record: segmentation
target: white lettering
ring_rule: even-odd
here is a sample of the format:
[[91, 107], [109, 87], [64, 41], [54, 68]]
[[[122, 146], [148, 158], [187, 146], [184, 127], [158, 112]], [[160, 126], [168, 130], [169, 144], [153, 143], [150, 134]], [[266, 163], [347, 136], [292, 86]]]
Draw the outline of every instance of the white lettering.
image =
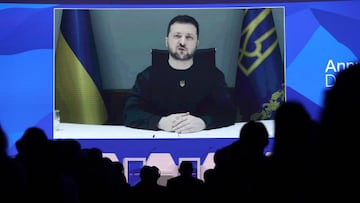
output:
[[337, 62], [335, 66], [335, 64], [333, 60], [331, 59], [329, 59], [327, 64], [326, 66], [325, 73], [326, 73], [330, 71], [335, 72], [335, 73], [345, 69], [354, 64], [354, 62]]
[[343, 70], [347, 68], [346, 63], [342, 62], [338, 62], [337, 65], [337, 72], [341, 72], [339, 71]]
[[336, 73], [346, 69], [352, 65], [356, 64], [356, 62], [349, 61], [347, 62], [337, 62], [336, 65], [332, 59], [329, 59], [326, 66], [325, 73], [325, 87], [327, 88], [331, 88], [335, 84], [336, 78]]
[[330, 71], [337, 72], [335, 65], [333, 61], [333, 60], [330, 59], [327, 64], [325, 71], [326, 74], [329, 70]]
[[336, 76], [333, 74], [325, 74], [325, 87], [328, 88], [332, 87], [334, 84], [336, 80]]
[[348, 68], [350, 66], [356, 64], [353, 62], [347, 62], [346, 64], [346, 68]]

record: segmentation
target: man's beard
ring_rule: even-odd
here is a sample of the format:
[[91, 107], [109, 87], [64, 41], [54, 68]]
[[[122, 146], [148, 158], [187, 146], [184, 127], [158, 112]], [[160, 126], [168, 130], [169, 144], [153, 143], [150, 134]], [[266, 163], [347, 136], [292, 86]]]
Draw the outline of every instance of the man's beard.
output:
[[184, 55], [180, 55], [175, 51], [173, 51], [169, 49], [169, 52], [172, 57], [177, 60], [184, 61], [188, 60], [193, 58], [194, 54], [194, 52], [192, 53], [188, 53]]

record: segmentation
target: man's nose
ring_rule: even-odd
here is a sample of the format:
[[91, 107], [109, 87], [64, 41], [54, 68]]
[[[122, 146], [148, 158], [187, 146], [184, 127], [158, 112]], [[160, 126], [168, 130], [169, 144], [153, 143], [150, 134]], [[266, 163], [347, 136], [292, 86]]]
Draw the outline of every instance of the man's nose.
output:
[[184, 46], [185, 44], [185, 37], [181, 37], [179, 41], [180, 45]]

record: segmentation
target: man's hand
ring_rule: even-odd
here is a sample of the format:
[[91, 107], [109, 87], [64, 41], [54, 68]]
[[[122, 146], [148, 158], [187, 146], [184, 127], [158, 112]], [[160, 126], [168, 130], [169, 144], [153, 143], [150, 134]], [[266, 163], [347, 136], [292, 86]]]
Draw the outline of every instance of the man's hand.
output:
[[188, 133], [197, 132], [202, 130], [206, 128], [205, 122], [200, 118], [192, 115], [191, 116], [189, 112], [185, 113], [182, 113], [172, 114], [168, 116], [164, 117], [161, 118], [158, 125], [159, 129], [170, 132], [183, 133]]
[[172, 114], [161, 118], [158, 124], [158, 128], [163, 130], [166, 131], [170, 132], [174, 132], [173, 128], [174, 124], [176, 124], [178, 120], [180, 120], [181, 117], [186, 115], [189, 113], [175, 113], [177, 114]]

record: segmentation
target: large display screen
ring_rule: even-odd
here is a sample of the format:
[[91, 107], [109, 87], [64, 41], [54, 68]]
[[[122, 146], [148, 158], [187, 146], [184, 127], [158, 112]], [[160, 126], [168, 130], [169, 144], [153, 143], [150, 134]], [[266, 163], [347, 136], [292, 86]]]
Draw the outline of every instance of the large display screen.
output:
[[[22, 135], [27, 127], [37, 126], [45, 130], [49, 138], [75, 138], [80, 140], [83, 146], [97, 146], [105, 152], [115, 152], [120, 159], [127, 157], [146, 157], [153, 152], [170, 152], [174, 158], [187, 156], [204, 158], [209, 153], [231, 142], [238, 137], [239, 129], [245, 120], [240, 118], [234, 127], [217, 129], [212, 133], [206, 131], [187, 136], [179, 135], [174, 136], [160, 131], [148, 131], [140, 129], [128, 129], [121, 125], [121, 112], [124, 99], [123, 94], [132, 87], [137, 73], [151, 64], [151, 49], [165, 49], [165, 41], [167, 22], [176, 14], [190, 14], [200, 21], [200, 48], [216, 48], [216, 65], [224, 74], [226, 82], [233, 93], [237, 93], [237, 73], [239, 69], [239, 56], [244, 19], [243, 14], [245, 9], [268, 8], [272, 9], [272, 18], [276, 32], [283, 71], [283, 80], [276, 81], [283, 85], [283, 96], [285, 100], [296, 100], [302, 102], [313, 118], [318, 121], [322, 109], [324, 92], [335, 82], [337, 72], [359, 59], [360, 51], [357, 33], [360, 28], [360, 16], [356, 8], [360, 6], [359, 1], [341, 1], [319, 2], [309, 2], [230, 4], [171, 4], [167, 5], [83, 4], [79, 5], [65, 4], [0, 4], [0, 78], [2, 99], [0, 103], [0, 122], [9, 137], [9, 154], [16, 154], [15, 143]], [[95, 122], [67, 122], [66, 110], [60, 110], [60, 129], [56, 130], [54, 124], [56, 101], [56, 53], [62, 33], [61, 26], [63, 10], [89, 10], [92, 30], [92, 37], [96, 46], [96, 58], [99, 69], [98, 78], [91, 87], [99, 89], [105, 106], [106, 116]], [[272, 119], [263, 119], [272, 136]], [[85, 72], [85, 81], [92, 77], [94, 72]], [[77, 80], [73, 76], [63, 79], [72, 81]], [[109, 108], [117, 112], [108, 112]]]
[[[116, 138], [227, 138], [237, 138], [242, 124], [251, 119], [262, 120], [270, 130], [276, 107], [285, 100], [284, 35], [284, 7], [261, 7], [241, 8], [206, 7], [190, 8], [95, 8], [89, 9], [77, 8], [55, 9], [55, 108], [60, 111], [62, 129], [54, 131], [54, 138], [66, 138], [70, 129], [91, 127], [87, 125], [74, 125], [78, 124], [104, 125], [125, 125], [121, 129], [112, 127], [112, 132], [101, 135], [78, 133], [78, 138], [103, 138], [109, 136]], [[194, 59], [194, 67], [190, 67], [189, 71], [176, 71], [176, 77], [166, 80], [170, 75], [150, 75], [157, 80], [164, 80], [161, 85], [140, 89], [139, 92], [146, 91], [143, 96], [136, 95], [136, 110], [124, 108], [139, 73], [152, 64], [157, 70], [163, 67], [157, 64], [167, 64], [167, 53], [155, 50], [166, 50], [167, 31], [170, 20], [176, 16], [185, 14], [194, 17], [199, 24], [198, 44]], [[150, 120], [154, 116], [168, 116], [163, 109], [184, 109], [203, 118], [210, 116], [217, 124], [207, 123], [210, 127], [204, 131], [193, 133], [167, 133], [143, 124], [130, 125], [123, 120], [124, 115], [134, 118], [133, 123], [144, 123], [143, 120]], [[210, 87], [218, 81], [209, 79], [214, 76], [210, 75], [212, 64], [218, 68], [224, 76], [231, 102], [235, 104], [235, 108], [231, 109], [236, 117], [232, 123], [227, 123], [227, 102], [217, 103], [218, 98], [213, 99]], [[205, 70], [196, 76], [187, 76], [186, 81], [183, 75], [188, 73], [197, 74], [193, 69]], [[195, 90], [208, 83], [204, 90], [207, 94]], [[166, 110], [169, 114], [183, 112]], [[205, 64], [199, 67], [195, 64]], [[177, 81], [178, 76], [183, 80]], [[101, 130], [106, 130], [103, 125]]]

